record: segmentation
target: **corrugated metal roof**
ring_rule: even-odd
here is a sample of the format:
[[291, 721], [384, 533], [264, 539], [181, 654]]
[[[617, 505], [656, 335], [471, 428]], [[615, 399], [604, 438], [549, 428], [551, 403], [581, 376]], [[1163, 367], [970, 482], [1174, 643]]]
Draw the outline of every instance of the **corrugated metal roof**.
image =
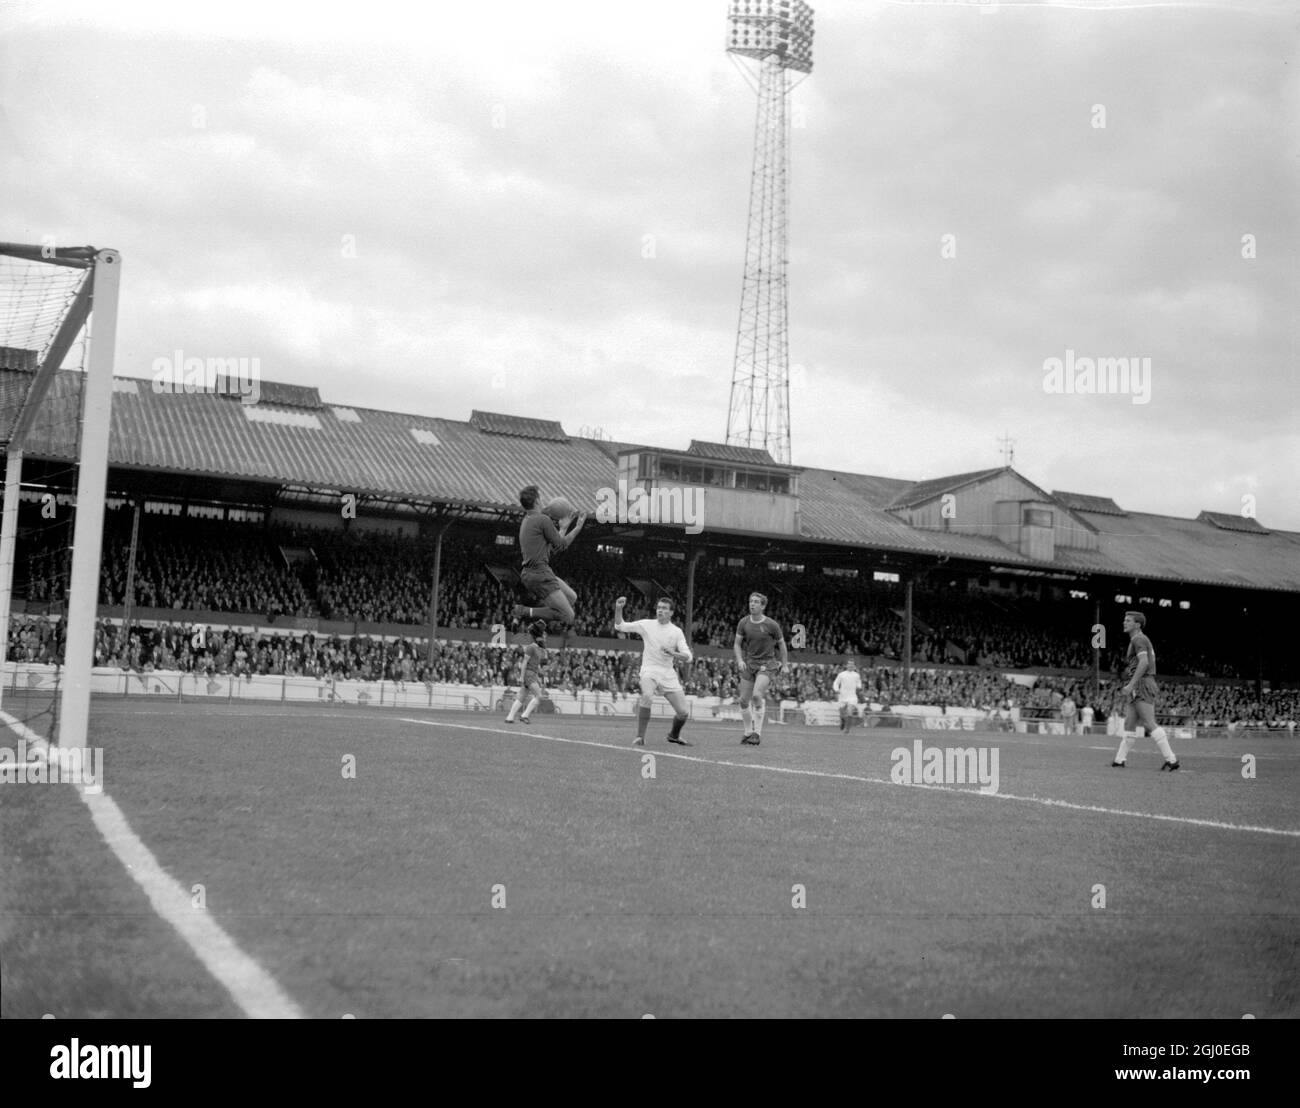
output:
[[1084, 512], [1093, 512], [1121, 516], [1127, 514], [1111, 498], [1099, 496], [1060, 491], [1052, 491], [1051, 496], [1065, 507], [1073, 511]]
[[0, 417], [3, 421], [0, 431], [0, 436], [7, 445], [15, 421], [29, 392], [34, 376], [28, 372], [8, 369], [0, 367]]
[[[260, 401], [265, 404], [295, 407], [316, 410], [323, 406], [317, 387], [301, 386], [272, 381], [259, 381]], [[239, 390], [239, 378], [234, 378], [216, 391], [223, 392], [230, 398], [238, 398]]]
[[746, 447], [736, 445], [717, 443], [693, 439], [687, 449], [686, 454], [742, 464], [755, 464], [774, 466], [778, 464], [767, 449]]
[[658, 449], [644, 444], [627, 443], [615, 440], [603, 439], [591, 439], [590, 441], [613, 461], [617, 461], [619, 454], [636, 451], [648, 451]]
[[1207, 522], [1220, 529], [1242, 533], [1265, 535], [1270, 533], [1255, 518], [1227, 513], [1220, 513], [1203, 510], [1196, 518], [1201, 521]]
[[[249, 420], [242, 403], [216, 394], [158, 392], [150, 381], [140, 381], [136, 393], [114, 392], [109, 455], [114, 466], [370, 494], [395, 499], [454, 502], [514, 510], [519, 488], [536, 482], [546, 497], [563, 496], [576, 504], [594, 503], [597, 491], [615, 482], [617, 453], [631, 444], [568, 437], [561, 441], [487, 433], [469, 422], [356, 408], [357, 421], [342, 418], [327, 404], [312, 412], [319, 428]], [[903, 496], [929, 485], [926, 497], [1002, 472], [998, 469], [922, 482], [805, 468], [800, 475], [800, 535], [805, 539], [971, 559], [988, 563], [1300, 592], [1300, 535], [1288, 532], [1244, 534], [1203, 519], [1189, 520], [1136, 513], [1118, 516], [1108, 510], [1077, 513], [1098, 531], [1098, 552], [1058, 547], [1055, 563], [1032, 563], [991, 537], [913, 528], [888, 509]], [[68, 460], [74, 456], [77, 405], [82, 375], [68, 370], [57, 374], [26, 451], [33, 456]], [[20, 371], [0, 370], [0, 439], [6, 439], [32, 377]], [[303, 408], [262, 404], [257, 407], [301, 417]], [[418, 442], [412, 431], [427, 432], [439, 445]]]
[[1098, 559], [1105, 562], [1096, 571], [1119, 575], [1225, 586], [1300, 591], [1300, 533], [1276, 532], [1261, 536], [1222, 530], [1205, 521], [1131, 512], [1122, 518], [1100, 513], [1083, 514], [1097, 528], [1100, 550], [1097, 554], [1057, 547], [1057, 564], [1091, 570]]
[[1002, 472], [1003, 468], [999, 467], [969, 473], [947, 476], [914, 483], [910, 486], [900, 491], [889, 507], [896, 508], [903, 508], [915, 506], [925, 503], [942, 495], [981, 481]]
[[[54, 378], [46, 395], [35, 413], [26, 443], [27, 453], [65, 459], [75, 457], [76, 434], [83, 376], [73, 371], [60, 371]], [[0, 369], [0, 440], [7, 444], [35, 378], [27, 372]]]
[[0, 345], [0, 368], [13, 369], [33, 373], [37, 370], [39, 362], [39, 351]]
[[[485, 434], [468, 423], [354, 407], [360, 422], [341, 420], [328, 405], [313, 412], [320, 429], [248, 420], [242, 403], [216, 394], [156, 392], [150, 382], [142, 382], [137, 395], [114, 393], [110, 439], [111, 464], [163, 471], [240, 478], [397, 497], [459, 501], [515, 508], [519, 488], [536, 482], [547, 497], [561, 495], [576, 503], [593, 503], [598, 489], [611, 483], [614, 471], [608, 457], [589, 440], [554, 441]], [[62, 458], [73, 457], [75, 422], [70, 417], [81, 374], [66, 371], [59, 374], [28, 444], [29, 455]], [[0, 370], [0, 433], [6, 435], [18, 411], [14, 399], [31, 379], [24, 374]], [[412, 428], [431, 432], [442, 445], [421, 445], [411, 434]], [[261, 404], [257, 408], [300, 416], [303, 409]]]
[[799, 477], [801, 534], [808, 539], [884, 547], [892, 549], [1007, 562], [1023, 562], [1021, 556], [993, 538], [915, 528], [886, 509], [902, 490], [913, 486], [915, 482], [815, 469], [804, 469]]
[[492, 412], [475, 410], [471, 412], [470, 424], [480, 430], [487, 433], [539, 439], [561, 442], [568, 442], [568, 437], [559, 422]]

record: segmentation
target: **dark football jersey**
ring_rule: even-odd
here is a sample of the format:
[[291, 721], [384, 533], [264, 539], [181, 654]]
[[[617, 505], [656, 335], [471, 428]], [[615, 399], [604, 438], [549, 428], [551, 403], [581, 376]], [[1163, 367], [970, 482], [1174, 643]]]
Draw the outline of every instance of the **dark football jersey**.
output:
[[540, 568], [549, 566], [549, 556], [558, 549], [563, 549], [564, 543], [553, 521], [541, 511], [535, 510], [526, 513], [520, 526], [519, 543], [523, 568]]
[[546, 664], [547, 650], [534, 643], [529, 643], [525, 648], [526, 665], [523, 683], [527, 684], [533, 681], [540, 681], [541, 673]]
[[757, 623], [748, 615], [740, 620], [737, 627], [737, 634], [742, 640], [741, 648], [742, 656], [747, 663], [760, 663], [772, 660], [775, 654], [776, 645], [784, 639], [779, 623], [765, 616]]
[[1136, 672], [1141, 655], [1145, 653], [1148, 660], [1148, 666], [1143, 677], [1156, 677], [1156, 659], [1154, 649], [1149, 639], [1141, 632], [1131, 638], [1125, 661], [1125, 673], [1124, 678], [1126, 682], [1131, 680]]

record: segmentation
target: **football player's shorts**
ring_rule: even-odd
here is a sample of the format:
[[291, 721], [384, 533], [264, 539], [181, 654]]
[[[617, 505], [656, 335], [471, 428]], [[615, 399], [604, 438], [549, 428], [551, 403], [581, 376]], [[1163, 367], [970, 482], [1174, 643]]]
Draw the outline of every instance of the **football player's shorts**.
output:
[[1134, 702], [1145, 702], [1155, 704], [1158, 694], [1158, 685], [1155, 679], [1151, 677], [1143, 677], [1138, 683], [1132, 698]]
[[544, 601], [554, 592], [560, 588], [560, 580], [548, 566], [537, 568], [524, 567], [520, 574], [521, 581], [529, 597], [536, 601]]
[[770, 666], [762, 663], [756, 671], [752, 666], [747, 675], [743, 676], [739, 684], [739, 692], [742, 699], [746, 699], [752, 695], [757, 681], [760, 676], [766, 674], [769, 679], [779, 671], [779, 662]]
[[642, 666], [640, 677], [643, 687], [643, 693], [647, 681], [653, 682], [653, 689], [659, 693], [682, 693], [683, 689], [678, 675], [675, 670], [668, 670], [653, 668], [649, 668]]

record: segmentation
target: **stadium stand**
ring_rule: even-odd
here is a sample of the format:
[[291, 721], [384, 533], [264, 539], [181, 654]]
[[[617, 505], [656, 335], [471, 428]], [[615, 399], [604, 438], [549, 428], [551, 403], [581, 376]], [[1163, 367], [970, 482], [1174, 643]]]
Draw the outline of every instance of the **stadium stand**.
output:
[[[221, 524], [167, 519], [152, 521], [142, 532], [133, 592], [136, 608], [233, 613], [265, 617], [300, 616], [353, 623], [427, 625], [432, 558], [427, 542], [398, 535]], [[904, 649], [901, 587], [816, 574], [798, 575], [704, 563], [698, 570], [693, 641], [698, 645], [728, 648], [750, 590], [766, 591], [787, 632], [801, 624], [809, 653], [901, 658]], [[1034, 599], [1008, 600], [923, 582], [915, 591], [914, 662], [1022, 669], [1088, 669], [1092, 653], [1080, 622], [1092, 619], [1085, 606]], [[684, 564], [649, 551], [614, 557], [580, 549], [562, 569], [584, 598], [579, 635], [612, 638], [612, 600], [638, 575], [649, 575], [680, 601], [686, 587]], [[513, 597], [480, 569], [484, 558], [501, 554], [496, 534], [452, 538], [443, 550], [441, 626], [450, 630], [487, 628], [505, 622]], [[1221, 677], [1241, 677], [1241, 661], [1225, 654], [1232, 641], [1204, 619], [1181, 618], [1179, 636], [1166, 636], [1160, 652], [1161, 673]], [[61, 580], [54, 551], [20, 542], [16, 594], [32, 603], [59, 601]], [[128, 547], [119, 527], [106, 538], [101, 584], [102, 604], [124, 604]], [[312, 561], [292, 568], [279, 552], [292, 545], [312, 551]], [[1220, 653], [1188, 648], [1183, 640], [1220, 642]]]
[[[462, 421], [327, 405], [313, 390], [267, 382], [256, 407], [211, 393], [160, 397], [147, 386], [115, 392], [108, 520], [101, 571], [101, 615], [137, 623], [127, 641], [103, 629], [96, 651], [105, 666], [368, 676], [374, 679], [501, 681], [501, 657], [480, 640], [505, 625], [516, 596], [482, 567], [517, 564], [517, 489], [535, 481], [581, 505], [629, 477], [645, 486], [698, 465], [711, 495], [728, 495], [730, 518], [743, 518], [745, 504], [790, 501], [789, 531], [709, 526], [693, 543], [677, 528], [596, 520], [555, 567], [579, 592], [577, 636], [603, 642], [607, 651], [573, 651], [559, 680], [581, 688], [625, 689], [630, 665], [611, 627], [613, 600], [624, 593], [649, 603], [632, 581], [653, 581], [677, 602], [698, 654], [691, 687], [728, 697], [736, 682], [727, 655], [749, 591], [762, 591], [804, 660], [780, 691], [796, 700], [824, 694], [835, 668], [826, 659], [852, 653], [869, 663], [871, 693], [882, 703], [923, 696], [942, 706], [984, 707], [1016, 697], [1003, 673], [1028, 670], [1081, 700], [1089, 690], [1096, 620], [1112, 634], [1099, 660], [1104, 685], [1120, 664], [1118, 615], [1126, 606], [1148, 609], [1162, 675], [1196, 679], [1169, 687], [1170, 709], [1219, 717], [1292, 709], [1285, 683], [1300, 681], [1300, 663], [1283, 636], [1291, 617], [1300, 614], [1300, 536], [1208, 510], [1192, 521], [1129, 511], [1104, 496], [1044, 491], [1007, 466], [919, 482], [770, 463], [770, 459], [699, 442], [675, 452], [566, 434], [558, 423], [483, 412]], [[16, 622], [8, 657], [40, 664], [60, 661], [59, 616], [65, 596], [67, 537], [50, 537], [38, 510], [39, 488], [55, 486], [67, 445], [53, 438], [30, 445], [15, 572]], [[438, 630], [447, 647], [427, 660], [435, 537], [440, 544]], [[127, 588], [132, 502], [143, 504], [133, 583]], [[212, 629], [213, 641], [199, 649], [175, 628], [202, 621]], [[913, 622], [909, 658], [905, 615], [910, 595]], [[284, 627], [271, 635], [234, 628]], [[0, 438], [12, 413], [0, 410]]]
[[[132, 627], [127, 637], [118, 625], [102, 620], [96, 638], [96, 664], [144, 674], [157, 671], [240, 676], [265, 675], [307, 678], [511, 686], [518, 672], [519, 644], [501, 648], [482, 642], [448, 642], [429, 665], [419, 640], [353, 636], [324, 636], [307, 633], [266, 634], [210, 629], [196, 642], [196, 625], [184, 623]], [[979, 709], [992, 720], [1001, 711], [1016, 710], [1018, 717], [1059, 721], [1061, 697], [1069, 694], [1079, 706], [1091, 705], [1100, 724], [1115, 706], [1113, 678], [1095, 696], [1084, 677], [1043, 677], [1031, 686], [997, 673], [962, 668], [913, 670], [906, 687], [900, 665], [863, 665], [863, 702], [886, 708], [910, 704]], [[1300, 689], [1267, 690], [1259, 694], [1239, 683], [1178, 682], [1167, 686], [1167, 704], [1161, 714], [1172, 723], [1225, 728], [1249, 726], [1293, 731], [1300, 716]], [[546, 684], [553, 690], [606, 692], [635, 697], [641, 651], [576, 649], [551, 659]], [[61, 648], [60, 624], [45, 617], [16, 618], [11, 622], [9, 661], [57, 664]], [[773, 683], [772, 699], [802, 702], [830, 700], [838, 664], [798, 663]], [[728, 657], [700, 657], [683, 682], [689, 694], [735, 698], [740, 676]]]

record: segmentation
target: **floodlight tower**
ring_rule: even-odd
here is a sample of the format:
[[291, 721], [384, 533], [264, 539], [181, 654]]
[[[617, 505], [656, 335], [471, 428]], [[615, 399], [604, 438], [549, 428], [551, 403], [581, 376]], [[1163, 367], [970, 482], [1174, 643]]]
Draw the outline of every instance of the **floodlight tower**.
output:
[[758, 62], [758, 81], [744, 71], [757, 93], [757, 116], [745, 264], [726, 439], [728, 444], [767, 448], [777, 462], [790, 462], [789, 374], [787, 292], [787, 193], [789, 128], [788, 95], [797, 82], [790, 73], [808, 75], [812, 69], [813, 9], [803, 0], [731, 0], [727, 53]]

